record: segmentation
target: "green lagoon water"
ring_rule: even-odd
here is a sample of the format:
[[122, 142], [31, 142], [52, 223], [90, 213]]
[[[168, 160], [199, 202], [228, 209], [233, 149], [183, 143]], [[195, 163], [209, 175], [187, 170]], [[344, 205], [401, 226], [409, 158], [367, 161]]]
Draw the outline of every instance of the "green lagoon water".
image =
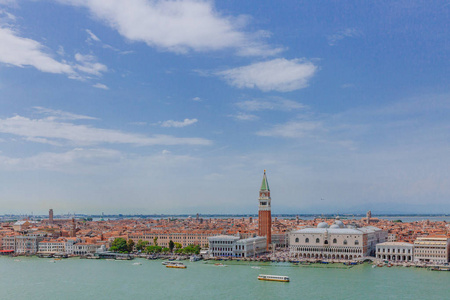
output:
[[[369, 264], [355, 266], [351, 268], [335, 268], [339, 265], [297, 266], [287, 263], [268, 263], [224, 262], [229, 267], [218, 267], [211, 263], [185, 261], [188, 269], [168, 269], [161, 265], [161, 261], [150, 261], [143, 259], [128, 261], [86, 260], [75, 258], [58, 261], [51, 263], [51, 259], [0, 257], [0, 299], [148, 299], [152, 298], [165, 299], [384, 299], [450, 299], [450, 272], [437, 272], [424, 269], [395, 267], [373, 268]], [[256, 277], [260, 274], [287, 275], [292, 280], [288, 283], [259, 281]], [[250, 266], [260, 266], [262, 269], [255, 269]], [[132, 265], [138, 261], [143, 265]]]

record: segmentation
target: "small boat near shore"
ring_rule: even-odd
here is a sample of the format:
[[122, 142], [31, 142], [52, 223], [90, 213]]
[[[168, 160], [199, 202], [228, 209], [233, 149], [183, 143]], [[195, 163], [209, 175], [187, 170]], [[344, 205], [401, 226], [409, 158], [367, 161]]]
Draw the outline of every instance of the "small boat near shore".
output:
[[290, 280], [288, 276], [272, 275], [261, 274], [258, 276], [258, 280], [269, 281], [287, 282], [291, 281]]
[[222, 267], [226, 267], [228, 266], [221, 263], [217, 263], [213, 265], [216, 265], [214, 266]]

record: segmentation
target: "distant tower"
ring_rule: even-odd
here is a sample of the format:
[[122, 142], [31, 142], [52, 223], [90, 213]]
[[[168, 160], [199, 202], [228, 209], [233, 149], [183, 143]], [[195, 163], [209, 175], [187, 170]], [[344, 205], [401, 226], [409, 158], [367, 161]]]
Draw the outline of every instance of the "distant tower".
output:
[[272, 223], [271, 216], [271, 202], [270, 191], [266, 175], [266, 170], [264, 170], [264, 174], [261, 187], [259, 194], [259, 207], [258, 236], [266, 236], [267, 240], [266, 250], [268, 250], [271, 243], [271, 227]]
[[49, 209], [49, 223], [52, 224], [53, 224], [53, 209]]
[[76, 227], [75, 220], [76, 219], [72, 218], [72, 227], [70, 231], [70, 236], [72, 237], [76, 237]]
[[369, 210], [366, 215], [366, 221], [369, 225], [371, 220], [372, 214], [371, 216], [371, 211]]

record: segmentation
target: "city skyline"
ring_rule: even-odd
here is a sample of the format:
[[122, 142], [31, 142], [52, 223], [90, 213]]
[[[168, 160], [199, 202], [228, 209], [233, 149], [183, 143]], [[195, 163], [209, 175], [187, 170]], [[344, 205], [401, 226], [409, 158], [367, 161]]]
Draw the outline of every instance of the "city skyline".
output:
[[42, 1], [0, 0], [0, 214], [33, 212], [44, 215], [51, 207], [57, 212], [145, 214], [176, 214], [189, 213], [214, 214], [255, 214], [262, 171], [266, 169], [271, 183], [272, 213], [363, 213], [367, 212], [450, 213], [449, 156], [450, 143], [449, 36], [448, 15], [450, 6], [438, 1], [399, 1], [383, 3], [285, 1], [281, 4], [270, 1], [117, 1], [74, 0]]

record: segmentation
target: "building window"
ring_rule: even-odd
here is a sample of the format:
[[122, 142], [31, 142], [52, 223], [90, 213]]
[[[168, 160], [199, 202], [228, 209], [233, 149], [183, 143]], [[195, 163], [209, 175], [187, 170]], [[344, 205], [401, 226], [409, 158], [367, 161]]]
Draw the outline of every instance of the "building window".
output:
[[296, 238], [295, 241], [297, 244], [299, 242], [299, 238]]
[[347, 240], [344, 240], [343, 244], [346, 245], [347, 245]]
[[306, 238], [305, 241], [305, 243], [309, 243], [309, 238]]
[[359, 245], [359, 241], [357, 240], [355, 240], [355, 245]]
[[320, 241], [320, 239], [318, 237], [316, 240], [316, 243], [319, 243]]
[[333, 244], [336, 244], [337, 243], [337, 239], [335, 239], [337, 238], [333, 239]]

